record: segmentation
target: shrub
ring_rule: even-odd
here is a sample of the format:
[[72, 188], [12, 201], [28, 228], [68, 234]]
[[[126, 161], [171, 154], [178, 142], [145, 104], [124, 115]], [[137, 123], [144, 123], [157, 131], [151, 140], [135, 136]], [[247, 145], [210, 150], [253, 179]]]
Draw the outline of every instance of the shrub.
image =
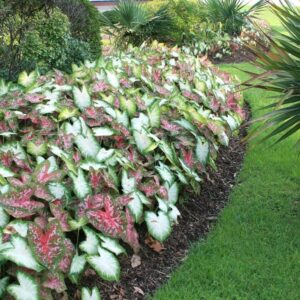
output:
[[[1, 135], [0, 148], [0, 215], [1, 239], [0, 254], [3, 279], [1, 292], [6, 291], [18, 300], [26, 291], [27, 299], [50, 299], [52, 294], [66, 290], [65, 279], [69, 278], [74, 283], [79, 283], [84, 270], [92, 267], [104, 280], [118, 280], [121, 271], [117, 257], [131, 251], [128, 244], [136, 254], [140, 247], [136, 227], [145, 221], [149, 232], [154, 238], [161, 242], [167, 239], [180, 214], [177, 205], [183, 189], [199, 190], [199, 185], [208, 168], [215, 167], [215, 161], [219, 147], [227, 144], [231, 135], [238, 129], [243, 117], [242, 100], [227, 75], [209, 67], [209, 63], [185, 54], [176, 48], [169, 49], [155, 42], [151, 48], [131, 48], [128, 52], [76, 67], [70, 76], [56, 71], [41, 77], [36, 72], [20, 74], [18, 84], [0, 82]], [[8, 280], [16, 280], [20, 283], [8, 285]], [[90, 294], [89, 290], [83, 288], [83, 295]], [[14, 272], [5, 273], [12, 265]]]
[[169, 34], [171, 31], [173, 25], [166, 7], [162, 6], [156, 10], [152, 12], [147, 11], [140, 3], [134, 0], [130, 0], [126, 1], [120, 1], [116, 7], [112, 11], [108, 11], [101, 14], [101, 21], [104, 28], [104, 32], [114, 37], [114, 41], [116, 48], [125, 48], [129, 45], [139, 46], [146, 41], [152, 41], [156, 39], [165, 40], [170, 38]]
[[253, 87], [260, 88], [275, 92], [278, 92], [275, 97], [276, 101], [269, 107], [274, 109], [256, 121], [262, 122], [250, 136], [256, 136], [267, 129], [274, 129], [264, 138], [277, 137], [276, 142], [282, 141], [290, 136], [299, 132], [300, 126], [300, 119], [299, 115], [300, 107], [300, 54], [299, 50], [300, 42], [300, 10], [288, 1], [283, 1], [283, 7], [272, 4], [271, 8], [274, 13], [281, 21], [287, 33], [281, 33], [277, 32], [273, 41], [270, 37], [271, 45], [271, 52], [266, 54], [261, 51], [256, 51], [258, 58], [258, 66], [264, 71], [262, 74], [254, 75], [251, 81], [244, 84]]
[[232, 36], [236, 36], [240, 35], [243, 26], [246, 24], [247, 18], [253, 17], [265, 7], [266, 0], [260, 0], [250, 7], [248, 9], [246, 4], [241, 0], [203, 0], [202, 5], [203, 8], [202, 13], [202, 17], [207, 19], [213, 23], [220, 23], [224, 26], [224, 31]]
[[[86, 42], [89, 46], [89, 52], [92, 54], [93, 60], [98, 58], [101, 54], [101, 31], [99, 13], [95, 6], [88, 0], [52, 0], [55, 6], [61, 9], [64, 14], [67, 15], [71, 23], [71, 33], [72, 37], [78, 41], [82, 42]], [[86, 48], [86, 46], [83, 47]]]

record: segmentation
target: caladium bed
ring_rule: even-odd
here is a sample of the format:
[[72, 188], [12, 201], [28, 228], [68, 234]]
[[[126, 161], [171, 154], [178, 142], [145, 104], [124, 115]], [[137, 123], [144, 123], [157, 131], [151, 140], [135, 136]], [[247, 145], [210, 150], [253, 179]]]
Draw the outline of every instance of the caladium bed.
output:
[[[17, 84], [0, 82], [0, 131], [0, 260], [3, 267], [0, 291], [1, 295], [6, 293], [18, 299], [24, 289], [27, 299], [52, 299], [55, 293], [66, 291], [66, 278], [76, 285], [87, 270], [92, 269], [103, 279], [112, 281], [120, 279], [121, 274], [118, 256], [139, 252], [140, 244], [137, 228], [144, 221], [151, 236], [162, 243], [167, 239], [174, 225], [179, 222], [180, 210], [177, 206], [183, 190], [191, 189], [197, 192], [208, 168], [214, 168], [219, 147], [228, 145], [229, 139], [238, 129], [244, 118], [243, 101], [240, 94], [236, 92], [231, 78], [204, 60], [189, 55], [176, 48], [170, 49], [163, 45], [155, 43], [151, 46], [130, 49], [125, 53], [103, 58], [98, 61], [80, 66], [73, 66], [73, 73], [69, 75], [56, 71], [40, 77], [37, 70], [30, 74], [22, 73]], [[82, 299], [100, 299], [99, 290], [82, 288]]]

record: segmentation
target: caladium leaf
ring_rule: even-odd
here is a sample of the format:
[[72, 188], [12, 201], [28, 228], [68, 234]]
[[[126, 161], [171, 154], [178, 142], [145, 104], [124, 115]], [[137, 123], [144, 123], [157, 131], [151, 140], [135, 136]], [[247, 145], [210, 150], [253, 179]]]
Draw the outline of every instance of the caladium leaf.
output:
[[178, 217], [181, 215], [178, 209], [175, 205], [171, 204], [169, 206], [168, 216], [172, 223], [173, 223], [177, 224], [178, 222]]
[[134, 191], [135, 191], [136, 187], [136, 181], [134, 177], [130, 178], [128, 176], [128, 172], [124, 169], [123, 168], [122, 175], [122, 181], [121, 181], [123, 192], [124, 194], [128, 194]]
[[203, 165], [206, 165], [207, 162], [209, 157], [209, 144], [205, 139], [201, 137], [197, 137], [197, 142], [195, 151], [196, 157]]
[[66, 197], [68, 197], [68, 192], [66, 186], [60, 183], [56, 182], [50, 182], [47, 186], [49, 191], [51, 194], [55, 199], [62, 199]]
[[111, 136], [115, 134], [115, 131], [112, 129], [108, 127], [96, 127], [92, 129], [95, 136], [98, 137], [102, 137]]
[[151, 127], [158, 127], [160, 126], [161, 110], [158, 102], [157, 102], [153, 104], [147, 109]]
[[88, 227], [84, 227], [83, 230], [86, 236], [86, 240], [80, 243], [79, 247], [80, 249], [88, 254], [97, 254], [98, 252], [98, 246], [100, 245], [99, 240], [96, 233], [91, 229]]
[[162, 242], [167, 239], [171, 232], [171, 224], [168, 216], [165, 212], [161, 211], [158, 212], [158, 216], [157, 214], [153, 212], [148, 211], [146, 212], [145, 213], [145, 219], [149, 233], [156, 239], [161, 242]]
[[54, 290], [58, 293], [60, 293], [64, 292], [67, 288], [64, 280], [64, 276], [62, 274], [58, 273], [47, 272], [43, 279], [44, 279], [42, 285], [45, 288], [49, 289]]
[[104, 162], [113, 156], [113, 155], [115, 151], [114, 149], [110, 149], [106, 150], [105, 148], [101, 148], [97, 154], [96, 155], [95, 160], [100, 163]]
[[23, 71], [19, 76], [18, 80], [18, 84], [19, 84], [26, 88], [31, 88], [36, 82], [39, 75], [37, 71], [33, 71], [28, 75], [29, 74], [25, 71]]
[[14, 171], [13, 173], [9, 168], [7, 168], [0, 164], [0, 176], [5, 177], [3, 178], [14, 177], [15, 175]]
[[[74, 283], [78, 283], [78, 281], [80, 274], [84, 271], [86, 263], [86, 255], [78, 255], [78, 253], [75, 253], [77, 254], [73, 257], [69, 273], [69, 276], [70, 280]], [[97, 253], [96, 251], [95, 253]]]
[[90, 106], [91, 106], [91, 99], [89, 94], [85, 85], [84, 85], [81, 90], [78, 87], [74, 86], [73, 88], [73, 92], [74, 102], [78, 108], [82, 111]]
[[23, 267], [34, 270], [38, 272], [40, 272], [43, 268], [36, 260], [32, 252], [25, 239], [17, 235], [12, 235], [10, 241], [10, 242], [4, 244], [11, 246], [7, 247], [0, 251], [0, 255], [4, 258], [13, 262], [17, 265]]
[[120, 85], [120, 83], [116, 73], [107, 70], [106, 72], [108, 84], [109, 83], [113, 88], [118, 89], [119, 89]]
[[36, 280], [31, 276], [24, 272], [20, 271], [17, 272], [17, 277], [19, 284], [20, 285], [14, 284], [10, 284], [7, 288], [8, 293], [13, 296], [16, 300], [42, 300], [40, 296], [40, 290], [39, 285]]
[[83, 287], [81, 291], [81, 299], [84, 300], [101, 300], [100, 292], [99, 291], [97, 287], [95, 287], [91, 290], [87, 288]]
[[118, 260], [115, 256], [115, 255], [108, 251], [100, 247], [98, 247], [98, 255], [93, 255], [87, 256], [87, 261], [93, 268], [97, 273], [99, 276], [105, 280], [112, 281], [118, 281], [120, 276], [120, 266]]
[[62, 176], [62, 172], [58, 170], [54, 171], [50, 170], [50, 162], [47, 160], [38, 165], [34, 173], [35, 178], [36, 176], [36, 181], [40, 184], [45, 184], [51, 181], [58, 181], [60, 180]]
[[3, 232], [6, 234], [14, 234], [16, 233], [22, 237], [25, 238], [27, 237], [29, 222], [27, 221], [19, 220], [15, 220], [11, 222], [5, 227], [5, 228]]
[[156, 169], [160, 175], [162, 179], [170, 185], [174, 182], [175, 178], [174, 174], [173, 173], [169, 167], [161, 162], [159, 162], [159, 165]]
[[101, 247], [102, 247], [112, 252], [116, 255], [119, 255], [123, 253], [126, 253], [126, 251], [119, 243], [116, 239], [113, 239], [109, 237], [105, 236], [101, 234], [97, 235], [100, 237], [101, 241]]
[[7, 276], [0, 279], [0, 299], [4, 299], [4, 295], [5, 293], [10, 280], [11, 279]]
[[5, 227], [8, 223], [10, 218], [9, 217], [9, 216], [1, 206], [0, 209], [0, 228], [1, 228]]
[[39, 141], [29, 141], [27, 144], [27, 153], [28, 153], [34, 156], [42, 156], [46, 154], [47, 152], [47, 144], [43, 142]]
[[44, 204], [40, 202], [31, 200], [32, 194], [33, 196], [33, 190], [29, 188], [25, 189], [18, 192], [14, 192], [0, 196], [0, 206], [1, 206], [7, 210], [9, 214], [17, 218], [21, 216], [21, 217], [30, 216], [34, 215], [35, 213], [43, 208], [44, 208]]
[[177, 200], [178, 202], [179, 190], [179, 186], [177, 182], [175, 181], [170, 187], [167, 183], [166, 186], [168, 193], [168, 201], [172, 204], [176, 204]]
[[83, 218], [79, 218], [79, 220], [70, 220], [68, 221], [69, 225], [72, 230], [77, 230], [81, 228], [86, 225], [87, 225], [88, 221], [86, 217], [81, 217]]
[[156, 145], [153, 141], [148, 135], [145, 130], [141, 131], [141, 132], [136, 130], [133, 132], [133, 136], [135, 140], [137, 147], [141, 154], [145, 154], [146, 152], [150, 152], [152, 149], [156, 147]]
[[9, 153], [9, 152], [13, 154], [16, 158], [22, 160], [26, 160], [27, 157], [26, 152], [19, 142], [10, 142], [12, 143], [7, 143], [0, 146], [0, 153]]
[[49, 269], [55, 269], [59, 261], [63, 256], [65, 252], [65, 248], [62, 230], [59, 225], [57, 221], [51, 221], [47, 226], [45, 230], [44, 230], [37, 225], [33, 223], [29, 224], [28, 237], [29, 243], [40, 263], [47, 267]]
[[127, 205], [130, 211], [134, 217], [136, 222], [139, 222], [142, 216], [143, 212], [143, 204], [138, 194], [139, 193], [134, 192], [130, 194], [132, 199]]
[[98, 142], [96, 140], [90, 131], [88, 131], [86, 135], [77, 135], [74, 140], [75, 140], [75, 142], [82, 155], [87, 158], [95, 158], [95, 157], [98, 153], [100, 149]]
[[82, 169], [80, 169], [78, 170], [78, 174], [77, 176], [71, 173], [70, 174], [71, 179], [72, 177], [73, 183], [73, 188], [74, 192], [78, 198], [83, 199], [91, 193], [91, 187], [88, 182], [86, 178]]

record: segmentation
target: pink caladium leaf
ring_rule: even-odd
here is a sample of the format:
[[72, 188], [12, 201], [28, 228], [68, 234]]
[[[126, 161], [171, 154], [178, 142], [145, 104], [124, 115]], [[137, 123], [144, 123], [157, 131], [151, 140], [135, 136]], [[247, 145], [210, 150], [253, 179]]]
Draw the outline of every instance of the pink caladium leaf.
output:
[[104, 208], [100, 210], [91, 210], [87, 211], [87, 214], [89, 221], [95, 228], [104, 233], [113, 236], [117, 236], [121, 233], [123, 228], [123, 224], [120, 211], [114, 206], [109, 196], [106, 196], [104, 202]]
[[50, 165], [49, 161], [46, 161], [41, 164], [40, 164], [35, 172], [36, 174], [36, 179], [39, 184], [45, 184], [51, 181], [58, 181], [60, 180], [62, 176], [62, 172], [60, 171], [52, 171], [54, 172], [49, 171], [50, 167]]
[[69, 213], [63, 209], [63, 204], [61, 200], [55, 200], [50, 204], [50, 208], [51, 212], [55, 218], [59, 223], [63, 231], [66, 232], [70, 231], [71, 229], [69, 225], [68, 221], [70, 218]]
[[193, 168], [194, 163], [193, 156], [193, 152], [192, 150], [188, 150], [182, 149], [183, 158], [186, 165], [191, 168], [192, 166]]
[[64, 277], [63, 275], [59, 273], [55, 273], [51, 272], [48, 271], [44, 276], [42, 284], [43, 287], [49, 289], [54, 290], [58, 293], [61, 293], [67, 289], [65, 284]]
[[97, 189], [100, 185], [102, 176], [99, 172], [93, 170], [93, 171], [90, 172], [90, 182], [93, 189]]
[[65, 239], [64, 242], [65, 248], [66, 250], [64, 255], [58, 265], [59, 270], [63, 272], [64, 273], [68, 273], [72, 262], [72, 257], [73, 259], [75, 249], [72, 243], [69, 239]]
[[84, 201], [79, 204], [77, 213], [79, 217], [84, 217], [86, 212], [89, 210], [95, 210], [102, 209], [104, 206], [105, 200], [105, 196], [101, 194], [97, 194], [92, 196], [90, 195], [85, 198]]
[[51, 201], [53, 198], [53, 196], [49, 194], [49, 193], [46, 187], [42, 186], [38, 186], [35, 188], [34, 195], [35, 197], [46, 200], [47, 201]]
[[44, 208], [44, 204], [40, 202], [32, 200], [31, 199], [34, 193], [34, 190], [30, 188], [27, 188], [20, 191], [2, 195], [0, 197], [0, 205], [7, 210], [10, 214], [16, 218], [26, 217], [34, 215], [37, 212]]
[[51, 270], [55, 270], [60, 259], [64, 256], [65, 252], [65, 247], [63, 235], [62, 231], [58, 222], [56, 221], [51, 221], [44, 230], [37, 225], [33, 223], [30, 224], [28, 230], [28, 239], [30, 244], [33, 251], [40, 263], [46, 267]]

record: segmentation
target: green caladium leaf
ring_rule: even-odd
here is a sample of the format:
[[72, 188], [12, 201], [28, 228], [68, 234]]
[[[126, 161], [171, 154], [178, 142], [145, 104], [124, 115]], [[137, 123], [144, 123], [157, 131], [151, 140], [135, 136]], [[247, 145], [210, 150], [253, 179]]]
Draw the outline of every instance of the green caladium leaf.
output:
[[5, 243], [5, 244], [10, 247], [6, 247], [6, 249], [0, 251], [0, 255], [6, 259], [11, 261], [15, 263], [16, 265], [30, 269], [40, 272], [43, 268], [37, 261], [34, 256], [32, 252], [25, 239], [17, 235], [12, 235], [10, 241], [11, 242]]
[[77, 116], [79, 115], [79, 110], [76, 108], [62, 107], [64, 108], [60, 108], [59, 111], [58, 119], [59, 121], [63, 121]]
[[122, 247], [116, 239], [113, 239], [109, 237], [105, 236], [101, 234], [98, 235], [101, 241], [101, 247], [102, 247], [112, 252], [116, 255], [121, 255], [119, 254], [125, 253], [126, 255], [126, 250]]
[[118, 281], [120, 276], [120, 266], [118, 260], [115, 256], [115, 255], [101, 247], [98, 247], [98, 255], [93, 255], [87, 256], [87, 260], [89, 264], [90, 264], [100, 277], [104, 279], [104, 280], [113, 281]]
[[88, 227], [84, 227], [83, 230], [86, 236], [86, 240], [80, 243], [79, 247], [80, 249], [88, 254], [92, 255], [98, 253], [98, 247], [100, 244], [99, 240], [95, 231], [91, 229]]
[[7, 276], [0, 279], [0, 299], [4, 299], [4, 295], [6, 291], [7, 287], [9, 284], [10, 278]]
[[40, 292], [39, 285], [35, 279], [27, 273], [20, 271], [17, 272], [17, 277], [19, 284], [12, 284], [7, 287], [7, 290], [9, 294], [13, 296], [16, 300], [43, 300], [40, 296]]
[[209, 158], [209, 144], [205, 139], [201, 137], [197, 137], [197, 142], [195, 151], [196, 157], [203, 165], [207, 165], [206, 164]]
[[73, 88], [73, 92], [74, 102], [78, 108], [82, 111], [87, 108], [90, 107], [92, 102], [89, 94], [85, 85], [84, 84], [81, 90], [78, 87], [74, 86]]
[[78, 170], [78, 174], [77, 176], [71, 173], [70, 174], [71, 179], [72, 177], [73, 183], [73, 188], [74, 192], [78, 198], [83, 199], [91, 193], [91, 187], [89, 183], [87, 182], [86, 178], [82, 169], [80, 169]]
[[149, 233], [156, 239], [161, 242], [165, 241], [167, 239], [171, 232], [171, 224], [168, 216], [165, 212], [161, 211], [157, 212], [159, 213], [157, 214], [153, 212], [147, 211], [145, 213], [145, 219]]
[[85, 269], [86, 261], [86, 255], [78, 255], [78, 253], [75, 253], [77, 254], [73, 257], [69, 273], [69, 277], [73, 283], [78, 283], [78, 281], [79, 277], [84, 270]]
[[101, 298], [100, 293], [97, 287], [95, 287], [91, 290], [87, 288], [82, 288], [81, 294], [82, 300], [101, 300]]
[[78, 220], [68, 220], [68, 223], [71, 229], [73, 230], [77, 230], [81, 228], [86, 225], [87, 225], [88, 221], [89, 220], [85, 217], [83, 217]]
[[137, 107], [135, 101], [134, 101], [130, 99], [126, 99], [124, 96], [120, 96], [119, 101], [120, 99], [120, 106], [123, 111], [127, 112], [130, 117], [136, 116], [135, 115], [137, 111]]

